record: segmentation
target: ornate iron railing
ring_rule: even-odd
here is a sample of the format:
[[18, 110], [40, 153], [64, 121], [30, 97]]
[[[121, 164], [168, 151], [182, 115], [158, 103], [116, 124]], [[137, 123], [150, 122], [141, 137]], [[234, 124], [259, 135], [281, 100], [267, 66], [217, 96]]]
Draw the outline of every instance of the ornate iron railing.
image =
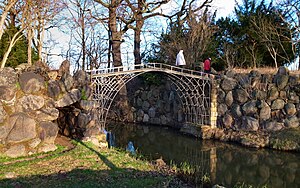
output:
[[104, 126], [106, 122], [107, 116], [113, 101], [120, 90], [123, 87], [134, 78], [147, 72], [162, 72], [168, 77], [176, 87], [176, 91], [181, 100], [184, 111], [185, 117], [184, 119], [186, 123], [191, 123], [201, 125], [210, 125], [210, 117], [211, 113], [210, 109], [211, 103], [211, 90], [212, 82], [215, 76], [214, 75], [179, 67], [158, 63], [150, 63], [144, 64], [135, 65], [129, 68], [123, 67], [106, 68], [86, 71], [91, 74], [91, 80], [94, 85], [94, 98], [99, 104], [99, 119], [102, 125]]

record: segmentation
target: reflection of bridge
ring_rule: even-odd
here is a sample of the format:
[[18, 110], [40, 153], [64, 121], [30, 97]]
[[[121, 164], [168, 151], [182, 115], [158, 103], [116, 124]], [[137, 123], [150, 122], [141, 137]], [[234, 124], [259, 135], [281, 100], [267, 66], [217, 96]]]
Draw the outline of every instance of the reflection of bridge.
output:
[[216, 126], [216, 91], [213, 83], [214, 79], [214, 75], [188, 69], [171, 66], [166, 64], [154, 63], [145, 64], [135, 65], [131, 70], [127, 70], [122, 67], [107, 68], [94, 70], [88, 70], [87, 72], [91, 73], [91, 79], [94, 85], [94, 99], [99, 102], [99, 110], [100, 116], [99, 118], [103, 125], [105, 125], [107, 116], [112, 103], [116, 96], [123, 86], [134, 78], [147, 72], [162, 72], [167, 76], [176, 87], [176, 91], [178, 94], [182, 103], [185, 115], [185, 122], [201, 125], [207, 125]]

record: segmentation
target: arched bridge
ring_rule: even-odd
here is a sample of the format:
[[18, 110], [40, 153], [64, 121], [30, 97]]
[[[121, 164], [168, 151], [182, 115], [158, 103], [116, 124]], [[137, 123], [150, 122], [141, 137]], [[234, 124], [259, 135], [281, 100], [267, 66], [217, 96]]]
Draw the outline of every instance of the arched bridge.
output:
[[216, 90], [214, 84], [214, 80], [215, 76], [211, 74], [207, 74], [202, 72], [159, 63], [149, 63], [145, 64], [136, 65], [130, 69], [126, 69], [124, 66], [120, 67], [108, 68], [86, 71], [91, 74], [91, 80], [94, 85], [94, 90], [93, 92], [94, 98], [99, 104], [99, 119], [104, 127], [106, 122], [107, 116], [113, 101], [118, 93], [129, 81], [138, 76], [147, 72], [162, 72], [167, 76], [176, 87], [176, 91], [182, 103], [185, 115], [184, 119], [186, 123], [201, 125], [209, 125], [215, 128], [217, 115], [216, 104]]

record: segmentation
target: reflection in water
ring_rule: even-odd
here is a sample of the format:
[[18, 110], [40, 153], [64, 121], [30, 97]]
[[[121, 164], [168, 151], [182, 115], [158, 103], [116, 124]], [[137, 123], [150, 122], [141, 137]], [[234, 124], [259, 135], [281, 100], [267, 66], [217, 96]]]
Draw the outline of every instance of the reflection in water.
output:
[[117, 147], [126, 148], [130, 140], [138, 152], [150, 159], [157, 159], [161, 157], [168, 164], [172, 161], [176, 164], [186, 162], [193, 166], [201, 172], [197, 172], [202, 175], [209, 174], [212, 183], [227, 186], [229, 187], [238, 183], [243, 183], [253, 185], [254, 187], [267, 185], [269, 187], [287, 187], [300, 188], [300, 154], [275, 151], [271, 150], [260, 150], [252, 149], [210, 140], [200, 140], [183, 135], [174, 130], [162, 127], [154, 127], [134, 125], [117, 125], [113, 126], [109, 126], [109, 130], [115, 135], [115, 143]]

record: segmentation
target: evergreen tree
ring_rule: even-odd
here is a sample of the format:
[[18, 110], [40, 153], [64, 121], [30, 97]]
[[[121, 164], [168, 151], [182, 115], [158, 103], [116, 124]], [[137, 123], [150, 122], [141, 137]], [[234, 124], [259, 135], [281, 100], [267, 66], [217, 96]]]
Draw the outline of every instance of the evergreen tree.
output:
[[289, 28], [288, 24], [281, 19], [280, 9], [273, 6], [272, 2], [267, 5], [264, 0], [258, 3], [256, 0], [243, 0], [242, 4], [236, 4], [235, 9], [235, 18], [221, 18], [216, 23], [219, 29], [215, 36], [215, 42], [217, 46], [218, 57], [223, 64], [230, 67], [253, 67], [251, 68], [266, 66], [280, 66], [290, 62], [290, 59], [294, 58], [292, 42], [291, 28]]
[[[8, 60], [5, 66], [10, 67], [14, 67], [14, 68], [18, 65], [23, 63], [27, 63], [27, 49], [28, 43], [26, 37], [23, 35], [20, 40], [17, 41], [15, 45], [12, 49], [10, 54], [9, 55]], [[0, 41], [0, 60], [1, 60], [9, 45], [11, 39], [16, 32], [17, 34], [18, 28], [12, 25], [9, 25], [11, 26], [6, 29], [5, 29], [4, 33]], [[33, 49], [32, 56], [33, 60], [37, 60], [38, 59], [37, 54]]]

